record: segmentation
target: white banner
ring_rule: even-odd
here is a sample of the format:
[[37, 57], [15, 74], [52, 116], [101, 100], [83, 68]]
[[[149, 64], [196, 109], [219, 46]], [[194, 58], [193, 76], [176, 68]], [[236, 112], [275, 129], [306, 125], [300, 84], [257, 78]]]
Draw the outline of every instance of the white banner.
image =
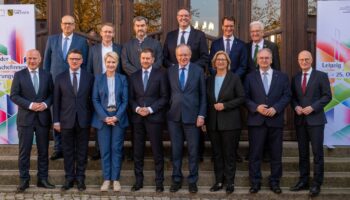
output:
[[27, 50], [35, 48], [35, 41], [36, 37], [35, 32], [35, 14], [34, 5], [27, 4], [25, 5], [15, 4], [17, 5], [0, 5], [0, 84], [0, 144], [17, 144], [18, 140], [16, 123], [17, 107], [9, 98], [11, 85], [14, 73], [26, 67], [25, 62], [25, 53]]
[[350, 1], [338, 0], [331, 1], [318, 1], [317, 8], [317, 36], [316, 63], [317, 69], [328, 73], [331, 84], [333, 98], [331, 102], [327, 105], [325, 109], [328, 123], [326, 124], [325, 133], [324, 144], [328, 146], [337, 145], [350, 145], [350, 27], [349, 23], [350, 15]]

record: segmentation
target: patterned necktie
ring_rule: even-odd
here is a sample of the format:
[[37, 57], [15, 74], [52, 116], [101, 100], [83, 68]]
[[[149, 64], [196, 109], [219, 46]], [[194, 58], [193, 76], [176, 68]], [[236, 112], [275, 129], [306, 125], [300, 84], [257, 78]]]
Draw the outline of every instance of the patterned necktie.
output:
[[33, 75], [33, 84], [36, 94], [38, 93], [39, 86], [39, 82], [38, 78], [37, 73], [36, 71], [31, 71], [31, 72]]
[[269, 74], [267, 72], [263, 72], [263, 82], [265, 93], [266, 94], [268, 94], [269, 90], [269, 85], [267, 75]]
[[308, 73], [304, 73], [303, 75], [302, 86], [302, 92], [304, 95], [306, 91], [307, 81], [307, 77]]
[[69, 38], [67, 37], [64, 38], [63, 49], [63, 58], [66, 59], [68, 48], [68, 42]]
[[77, 72], [73, 72], [73, 90], [75, 95], [77, 95], [78, 87]]
[[148, 83], [149, 75], [148, 76], [149, 72], [148, 71], [144, 71], [144, 77], [143, 81], [144, 91], [146, 91], [147, 83]]
[[187, 31], [182, 31], [182, 34], [180, 40], [180, 44], [186, 44], [185, 41], [185, 37], [184, 36], [186, 32]]
[[181, 88], [181, 90], [184, 90], [185, 84], [185, 67], [183, 67], [182, 66], [180, 75], [179, 80]]
[[230, 52], [230, 39], [226, 39], [226, 46], [225, 51], [229, 56]]
[[254, 56], [254, 61], [256, 67], [257, 65], [257, 54], [259, 49], [259, 45], [257, 44], [255, 45]]

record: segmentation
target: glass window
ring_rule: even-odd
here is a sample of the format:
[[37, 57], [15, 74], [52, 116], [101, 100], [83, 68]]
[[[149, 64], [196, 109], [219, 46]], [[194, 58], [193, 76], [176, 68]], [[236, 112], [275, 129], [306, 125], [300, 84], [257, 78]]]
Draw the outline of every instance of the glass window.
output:
[[219, 36], [219, 0], [192, 0], [191, 3], [192, 20], [192, 24], [194, 28], [199, 29], [206, 33], [207, 34], [215, 37]]
[[148, 31], [149, 33], [156, 32], [161, 30], [161, 1], [159, 0], [134, 0], [134, 17], [138, 16], [142, 16], [146, 17], [149, 21]]
[[308, 0], [308, 15], [316, 15], [317, 11], [317, 0]]
[[46, 12], [47, 4], [47, 0], [20, 0], [19, 4], [34, 4], [35, 6], [36, 19], [47, 19]]
[[74, 0], [74, 16], [76, 24], [75, 29], [81, 32], [87, 33], [92, 31], [93, 30], [97, 33], [99, 32], [98, 28], [101, 24], [102, 23], [101, 14], [101, 4], [102, 4], [101, 0]]
[[252, 0], [251, 13], [251, 20], [254, 21], [258, 20], [265, 24], [265, 31], [275, 30], [280, 28], [281, 26], [281, 0]]

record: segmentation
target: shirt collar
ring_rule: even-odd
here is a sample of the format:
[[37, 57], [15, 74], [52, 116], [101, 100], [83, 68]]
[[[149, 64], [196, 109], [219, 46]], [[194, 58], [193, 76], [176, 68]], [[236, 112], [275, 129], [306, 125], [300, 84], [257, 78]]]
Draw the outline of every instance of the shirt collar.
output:
[[67, 37], [68, 37], [70, 41], [72, 41], [73, 33], [71, 35], [67, 36], [64, 35], [64, 33], [62, 33], [62, 37], [63, 39]]
[[28, 68], [29, 72], [31, 73], [35, 71], [37, 74], [39, 72], [39, 68], [38, 68], [34, 70], [32, 70]]
[[230, 41], [234, 41], [234, 36], [232, 34], [232, 36], [228, 38], [224, 36], [223, 35], [223, 39], [226, 43], [226, 39], [230, 39]]
[[144, 37], [140, 39], [141, 38], [135, 37], [135, 39], [140, 43], [144, 42], [144, 41], [147, 37], [147, 35], [144, 36]]
[[[271, 66], [266, 72], [267, 72], [269, 76], [272, 75], [273, 70], [272, 70]], [[263, 71], [259, 69], [261, 75], [263, 75], [264, 71]]]
[[148, 71], [149, 75], [152, 70], [152, 66], [151, 66], [146, 70], [142, 68], [142, 72], [145, 73], [143, 72]]
[[[189, 66], [189, 62], [188, 64], [184, 66], [185, 70], [188, 70]], [[179, 64], [179, 70], [183, 69], [182, 68]]]
[[306, 72], [302, 72], [302, 74], [307, 73], [307, 75], [310, 75], [311, 74], [313, 69], [312, 68], [311, 66], [310, 69]]
[[263, 39], [258, 43], [252, 42], [253, 47], [255, 47], [256, 44], [260, 46], [258, 47], [263, 47], [264, 39]]
[[179, 29], [179, 33], [181, 33], [181, 35], [183, 31], [187, 31], [185, 32], [188, 33], [191, 31], [191, 26], [189, 26], [184, 30], [180, 28]]
[[101, 44], [104, 49], [105, 48], [112, 48], [113, 44], [113, 42], [111, 42], [111, 44], [107, 46], [104, 45], [102, 41]]
[[69, 69], [71, 75], [72, 74], [75, 72], [78, 74], [80, 74], [81, 70], [81, 68], [80, 68], [76, 71], [71, 71], [73, 70]]

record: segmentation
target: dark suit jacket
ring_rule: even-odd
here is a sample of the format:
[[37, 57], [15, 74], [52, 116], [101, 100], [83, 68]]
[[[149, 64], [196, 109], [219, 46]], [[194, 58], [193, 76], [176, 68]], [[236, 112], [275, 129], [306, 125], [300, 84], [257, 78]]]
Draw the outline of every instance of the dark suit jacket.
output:
[[[93, 46], [89, 49], [89, 54], [87, 64], [87, 71], [95, 75], [100, 74], [102, 74], [102, 68], [104, 60], [104, 59], [102, 56], [102, 44], [100, 43]], [[117, 72], [120, 73], [122, 72], [121, 59], [121, 53], [122, 49], [121, 45], [114, 43], [113, 43], [112, 47], [114, 52], [116, 52], [117, 53], [119, 57], [119, 61], [117, 69]]]
[[[133, 38], [123, 45], [122, 58], [124, 72], [129, 76], [133, 73], [140, 69], [141, 69], [140, 58], [139, 42], [137, 38]], [[155, 60], [153, 65], [153, 68], [160, 68], [162, 65], [163, 59], [163, 55], [161, 43], [157, 40], [150, 37], [146, 37], [141, 45], [142, 49], [147, 48], [151, 48], [154, 52]]]
[[[248, 74], [245, 80], [246, 105], [248, 110], [248, 115], [247, 126], [260, 126], [265, 122], [267, 126], [272, 127], [283, 127], [284, 123], [284, 111], [289, 102], [291, 98], [291, 93], [289, 81], [287, 75], [277, 70], [273, 70], [271, 85], [268, 93], [266, 96], [260, 73], [260, 71], [256, 71]], [[266, 117], [257, 112], [257, 107], [261, 104], [265, 104], [269, 107], [273, 107], [277, 112], [274, 117]]]
[[[108, 97], [109, 93], [108, 88], [107, 78], [106, 74], [102, 74], [97, 76], [96, 77], [93, 90], [93, 103], [95, 110], [93, 117], [92, 124], [94, 128], [101, 129], [104, 123], [103, 121], [106, 117], [110, 116], [107, 110], [108, 104]], [[125, 128], [129, 125], [126, 110], [128, 103], [128, 85], [126, 77], [124, 75], [116, 73], [115, 76], [115, 99], [117, 110], [115, 115], [118, 119], [118, 123], [121, 128]]]
[[313, 69], [307, 84], [305, 95], [302, 92], [301, 83], [302, 85], [302, 74], [301, 72], [294, 76], [292, 80], [292, 109], [294, 110], [296, 106], [305, 107], [310, 106], [315, 110], [307, 116], [304, 115], [300, 116], [295, 113], [295, 121], [296, 125], [302, 125], [303, 119], [305, 119], [308, 125], [314, 126], [326, 124], [327, 122], [324, 112], [324, 107], [331, 101], [332, 97], [329, 80], [327, 74], [323, 72]]
[[[272, 61], [271, 68], [273, 69], [280, 70], [280, 63], [278, 47], [275, 43], [269, 41], [264, 39], [263, 46], [263, 48], [269, 48], [272, 52]], [[256, 70], [259, 69], [258, 65], [255, 65], [254, 60], [252, 57], [252, 41], [250, 41], [250, 42], [246, 44], [247, 51], [249, 56], [248, 57], [248, 73]]]
[[[215, 75], [211, 76], [207, 79], [207, 99], [208, 105], [206, 123], [207, 130], [215, 130], [224, 131], [237, 129], [241, 129], [241, 123], [240, 106], [245, 102], [245, 98], [244, 89], [239, 76], [229, 71], [226, 75], [223, 82], [218, 95], [218, 100], [216, 100], [215, 95]], [[224, 111], [216, 111], [214, 107], [216, 103], [224, 103]]]
[[[248, 55], [247, 50], [245, 47], [245, 43], [241, 40], [235, 37], [231, 48], [229, 56], [231, 61], [230, 70], [241, 78], [243, 77], [248, 69], [247, 70], [248, 60]], [[209, 70], [212, 75], [215, 74], [215, 70], [213, 69], [211, 65], [211, 61], [215, 54], [217, 52], [221, 50], [225, 51], [225, 47], [224, 42], [222, 37], [220, 37], [220, 38], [212, 42], [212, 44], [210, 50], [210, 61]]]
[[169, 121], [173, 121], [185, 123], [192, 124], [196, 123], [197, 117], [201, 116], [205, 117], [207, 104], [206, 99], [206, 89], [204, 73], [202, 69], [197, 65], [191, 62], [189, 66], [188, 77], [185, 86], [184, 91], [180, 88], [179, 77], [179, 65], [174, 65], [168, 69], [168, 76], [170, 87], [171, 96], [169, 104], [170, 108], [167, 117]]
[[[56, 76], [61, 73], [69, 69], [69, 66], [66, 58], [63, 58], [62, 47], [62, 33], [51, 36], [49, 36], [46, 45], [43, 62], [43, 68], [51, 73], [54, 81], [56, 80]], [[86, 67], [88, 56], [88, 45], [86, 39], [76, 34], [73, 34], [72, 42], [69, 48], [68, 52], [73, 49], [78, 49], [82, 52], [83, 58], [83, 63], [81, 66], [84, 70]]]
[[[30, 71], [26, 68], [15, 73], [14, 78], [12, 82], [10, 98], [18, 107], [17, 126], [29, 126], [33, 125], [34, 120], [37, 115], [39, 120], [42, 126], [51, 126], [51, 116], [50, 107], [52, 103], [53, 97], [53, 83], [52, 76], [47, 72], [39, 68], [39, 87], [38, 94], [36, 94], [31, 78]], [[29, 107], [32, 102], [43, 102], [47, 105], [47, 109], [41, 112], [35, 112], [29, 109]]]
[[83, 69], [81, 71], [77, 96], [76, 97], [74, 93], [69, 70], [67, 70], [63, 73], [59, 74], [56, 78], [54, 88], [54, 92], [53, 117], [54, 123], [59, 122], [62, 129], [68, 129], [73, 128], [75, 124], [76, 118], [81, 128], [88, 128], [91, 123], [92, 111], [92, 102], [91, 100], [93, 84], [94, 80], [94, 76]]
[[[192, 54], [190, 62], [198, 65], [203, 69], [205, 70], [206, 66], [207, 66], [209, 57], [208, 56], [208, 48], [205, 34], [202, 31], [195, 29], [192, 26], [191, 29], [187, 44], [191, 47]], [[177, 30], [172, 31], [167, 34], [163, 49], [164, 63], [163, 63], [166, 68], [168, 68], [178, 63], [176, 57], [175, 50], [177, 46], [177, 41], [178, 37], [179, 29], [175, 29]]]
[[142, 75], [142, 71], [141, 69], [131, 75], [130, 79], [129, 90], [129, 102], [131, 107], [132, 113], [132, 120], [134, 123], [141, 122], [143, 117], [135, 112], [137, 107], [151, 107], [153, 113], [145, 118], [144, 119], [150, 122], [154, 122], [159, 123], [165, 121], [165, 110], [168, 103], [169, 97], [169, 89], [167, 75], [162, 69], [157, 69], [152, 67], [152, 71], [151, 71], [147, 85], [146, 91], [144, 91]]

